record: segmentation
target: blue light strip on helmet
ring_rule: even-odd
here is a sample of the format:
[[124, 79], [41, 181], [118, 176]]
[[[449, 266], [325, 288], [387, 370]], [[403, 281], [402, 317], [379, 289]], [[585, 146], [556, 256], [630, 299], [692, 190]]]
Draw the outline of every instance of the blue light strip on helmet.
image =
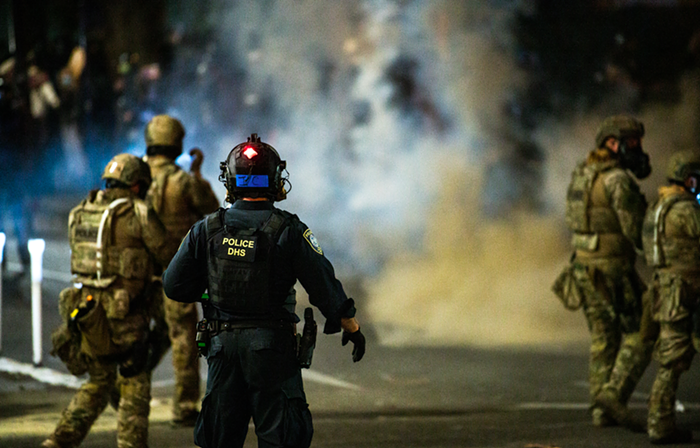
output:
[[268, 175], [236, 175], [236, 186], [239, 187], [260, 188], [261, 187], [265, 188], [269, 186], [268, 179]]

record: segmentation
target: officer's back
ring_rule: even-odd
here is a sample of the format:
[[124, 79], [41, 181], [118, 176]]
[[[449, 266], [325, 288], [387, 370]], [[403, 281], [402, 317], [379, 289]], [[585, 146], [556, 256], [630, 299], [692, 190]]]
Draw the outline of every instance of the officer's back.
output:
[[275, 207], [273, 203], [286, 197], [285, 163], [274, 148], [262, 142], [254, 133], [248, 141], [235, 147], [221, 166], [221, 175], [233, 204], [229, 209], [222, 208], [196, 223], [185, 237], [163, 277], [165, 292], [172, 299], [184, 302], [202, 301], [205, 322], [200, 323], [209, 369], [207, 389], [195, 430], [195, 443], [201, 447], [243, 446], [251, 415], [261, 447], [308, 447], [313, 433], [311, 418], [303, 388], [297, 349], [294, 283], [298, 280], [308, 293], [310, 303], [319, 308], [326, 318], [324, 332], [328, 334], [344, 331], [341, 343], [354, 342], [353, 359], [358, 362], [364, 354], [365, 341], [355, 317], [354, 301], [347, 297], [332, 267], [312, 233], [296, 216]]

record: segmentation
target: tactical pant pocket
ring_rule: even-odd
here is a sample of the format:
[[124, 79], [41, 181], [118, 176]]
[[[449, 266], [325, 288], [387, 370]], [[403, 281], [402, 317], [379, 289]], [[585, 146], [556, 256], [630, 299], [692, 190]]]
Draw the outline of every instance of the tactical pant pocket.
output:
[[657, 273], [656, 277], [658, 280], [659, 288], [658, 292], [659, 296], [658, 302], [656, 307], [655, 320], [662, 322], [673, 322], [683, 320], [690, 317], [690, 312], [686, 306], [687, 284], [681, 276], [672, 274], [663, 273]]

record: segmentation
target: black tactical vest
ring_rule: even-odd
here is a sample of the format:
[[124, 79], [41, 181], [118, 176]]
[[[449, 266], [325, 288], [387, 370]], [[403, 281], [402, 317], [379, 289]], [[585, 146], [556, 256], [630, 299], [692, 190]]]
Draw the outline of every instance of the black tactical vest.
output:
[[272, 270], [272, 260], [273, 250], [283, 231], [289, 224], [289, 217], [281, 211], [273, 210], [267, 221], [259, 228], [238, 229], [225, 226], [224, 217], [226, 210], [222, 208], [207, 217], [206, 225], [208, 268], [208, 291], [210, 303], [227, 312], [251, 318], [262, 317], [273, 313], [275, 309], [281, 307], [289, 294], [286, 290], [280, 297], [274, 297], [270, 290]]

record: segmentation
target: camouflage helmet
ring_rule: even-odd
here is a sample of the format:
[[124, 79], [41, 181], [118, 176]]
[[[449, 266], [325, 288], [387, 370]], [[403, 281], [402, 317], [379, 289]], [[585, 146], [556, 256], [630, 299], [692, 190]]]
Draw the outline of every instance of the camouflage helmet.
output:
[[179, 147], [182, 151], [182, 144], [185, 133], [185, 129], [180, 121], [167, 115], [157, 115], [150, 120], [145, 129], [145, 138], [147, 147], [156, 146], [170, 146]]
[[602, 148], [607, 138], [614, 137], [619, 140], [625, 137], [633, 137], [640, 138], [644, 136], [645, 131], [643, 123], [630, 116], [624, 115], [618, 115], [614, 116], [611, 116], [605, 119], [598, 129], [595, 140], [597, 148]]
[[700, 151], [696, 150], [687, 150], [674, 153], [670, 158], [667, 166], [666, 177], [671, 181], [680, 183], [684, 183], [689, 175], [693, 173], [700, 175]]
[[150, 186], [152, 178], [148, 164], [138, 157], [127, 153], [115, 155], [106, 166], [101, 179], [114, 179], [128, 186], [132, 186], [141, 183], [146, 189]]

